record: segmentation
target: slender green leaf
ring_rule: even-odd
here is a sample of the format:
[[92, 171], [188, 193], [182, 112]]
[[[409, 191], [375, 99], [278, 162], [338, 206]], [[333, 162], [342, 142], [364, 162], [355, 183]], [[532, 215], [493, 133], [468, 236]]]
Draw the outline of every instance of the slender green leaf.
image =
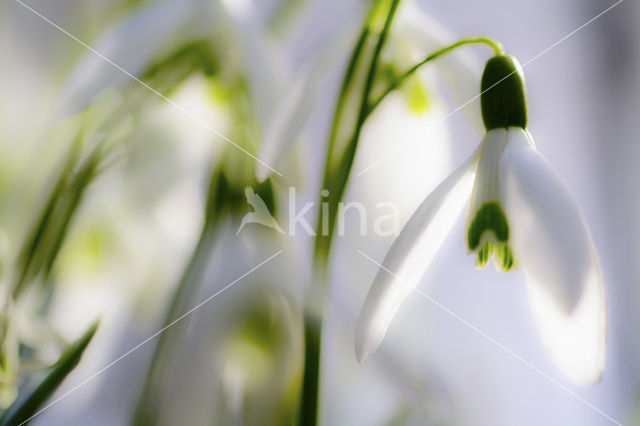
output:
[[14, 297], [18, 295], [23, 289], [24, 284], [38, 273], [42, 265], [36, 264], [35, 260], [40, 257], [38, 253], [41, 249], [42, 244], [53, 219], [58, 202], [64, 193], [80, 152], [81, 143], [81, 139], [79, 136], [70, 150], [64, 165], [38, 218], [23, 245], [18, 258], [18, 263], [19, 277], [14, 290]]
[[61, 201], [56, 219], [57, 222], [51, 228], [52, 234], [49, 239], [45, 258], [43, 260], [43, 270], [45, 277], [48, 276], [65, 238], [70, 224], [73, 217], [78, 208], [86, 189], [90, 183], [95, 177], [98, 166], [102, 157], [101, 145], [98, 145], [82, 165], [74, 177], [67, 192]]
[[19, 276], [13, 291], [14, 299], [19, 296], [31, 280], [41, 273], [46, 279], [51, 271], [55, 261], [67, 235], [70, 224], [79, 206], [86, 189], [98, 174], [99, 166], [103, 158], [102, 140], [78, 167], [78, 159], [81, 146], [81, 135], [70, 153], [61, 174], [58, 178], [33, 228], [26, 239], [18, 259]]
[[[160, 60], [152, 64], [142, 75], [141, 80], [161, 93], [165, 96], [171, 95], [187, 77], [200, 70], [204, 75], [209, 76], [214, 75], [219, 67], [218, 61], [209, 41], [205, 40], [194, 40], [179, 47]], [[131, 84], [137, 85], [137, 82]]]
[[10, 426], [23, 425], [30, 421], [38, 412], [39, 409], [54, 392], [67, 376], [78, 364], [84, 351], [93, 337], [98, 327], [98, 322], [95, 322], [77, 341], [70, 345], [60, 358], [53, 366], [50, 371], [40, 383], [29, 391], [22, 391], [18, 398], [7, 410], [0, 419], [0, 426]]

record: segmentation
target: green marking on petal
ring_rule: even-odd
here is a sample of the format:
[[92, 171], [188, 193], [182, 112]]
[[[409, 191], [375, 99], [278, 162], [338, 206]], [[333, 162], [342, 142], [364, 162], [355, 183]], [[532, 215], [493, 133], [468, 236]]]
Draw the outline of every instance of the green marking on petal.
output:
[[476, 268], [480, 269], [484, 269], [487, 265], [490, 258], [493, 253], [494, 245], [490, 241], [486, 241], [482, 248], [478, 251], [477, 256]]
[[[479, 269], [484, 269], [492, 258], [496, 269], [502, 272], [507, 272], [515, 267], [515, 261], [512, 250], [508, 242], [509, 236], [509, 229], [506, 217], [499, 203], [495, 201], [491, 201], [483, 204], [477, 212], [469, 228], [468, 235], [468, 243], [469, 249], [473, 251], [477, 250], [476, 267]], [[495, 239], [486, 239], [483, 241], [484, 232], [491, 232]]]
[[493, 233], [498, 242], [506, 242], [509, 238], [509, 229], [505, 215], [501, 207], [498, 202], [493, 201], [483, 204], [476, 214], [469, 228], [468, 235], [468, 246], [470, 250], [475, 250], [478, 246], [484, 233], [489, 231]]
[[507, 243], [503, 243], [496, 246], [492, 241], [485, 241], [481, 248], [477, 253], [476, 268], [481, 269], [485, 269], [493, 256], [493, 263], [497, 270], [501, 272], [507, 272], [515, 267], [515, 262], [510, 245]]
[[515, 260], [511, 248], [509, 244], [502, 244], [496, 248], [494, 255], [494, 264], [497, 270], [501, 272], [507, 272], [515, 267]]
[[494, 265], [499, 272], [507, 272], [515, 267], [515, 262], [510, 245], [507, 243], [496, 245], [490, 241], [485, 241], [481, 248], [477, 253], [476, 268], [481, 269], [485, 269], [493, 256], [493, 261]]
[[500, 269], [506, 272], [513, 268], [515, 263], [513, 255], [510, 247], [507, 243], [501, 247], [496, 254], [500, 262], [495, 264], [500, 265]]

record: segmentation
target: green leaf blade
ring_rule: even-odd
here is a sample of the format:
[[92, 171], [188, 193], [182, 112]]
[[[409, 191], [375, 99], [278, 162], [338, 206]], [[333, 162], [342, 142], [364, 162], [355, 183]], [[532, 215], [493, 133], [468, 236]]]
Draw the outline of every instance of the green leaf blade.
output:
[[86, 348], [92, 339], [98, 327], [97, 320], [78, 340], [69, 346], [54, 365], [49, 373], [31, 392], [21, 394], [18, 398], [5, 412], [0, 419], [0, 426], [10, 426], [23, 425], [27, 423], [37, 414], [40, 407], [52, 396], [55, 391], [67, 376], [78, 364]]

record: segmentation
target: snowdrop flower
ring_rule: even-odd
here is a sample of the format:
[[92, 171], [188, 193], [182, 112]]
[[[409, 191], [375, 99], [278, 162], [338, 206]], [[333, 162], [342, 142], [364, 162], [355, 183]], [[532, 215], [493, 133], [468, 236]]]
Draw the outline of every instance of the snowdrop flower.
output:
[[390, 249], [372, 285], [362, 309], [356, 331], [355, 342], [357, 358], [363, 363], [379, 346], [399, 306], [417, 285], [421, 277], [449, 233], [466, 202], [470, 199], [466, 223], [466, 241], [469, 251], [475, 254], [477, 267], [484, 268], [491, 259], [498, 270], [509, 271], [520, 265], [525, 275], [532, 312], [543, 341], [556, 366], [569, 378], [578, 383], [593, 383], [599, 381], [604, 367], [605, 351], [605, 294], [596, 251], [578, 206], [566, 185], [536, 149], [527, 127], [527, 110], [523, 71], [516, 58], [497, 54], [487, 62], [482, 78], [481, 99], [482, 116], [487, 132], [476, 152], [433, 191], [418, 208]]

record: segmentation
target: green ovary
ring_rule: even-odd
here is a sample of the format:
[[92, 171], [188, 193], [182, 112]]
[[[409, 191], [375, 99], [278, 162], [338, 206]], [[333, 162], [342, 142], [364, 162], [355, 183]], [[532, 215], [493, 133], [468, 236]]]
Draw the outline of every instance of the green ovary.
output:
[[[468, 233], [468, 246], [471, 251], [477, 251], [476, 267], [481, 268], [486, 267], [492, 256], [497, 269], [503, 271], [508, 271], [515, 266], [515, 262], [512, 250], [508, 243], [509, 237], [509, 229], [505, 214], [500, 206], [497, 202], [489, 202], [482, 205], [471, 223]], [[495, 242], [487, 238], [480, 246], [484, 232], [491, 232], [495, 238]]]

